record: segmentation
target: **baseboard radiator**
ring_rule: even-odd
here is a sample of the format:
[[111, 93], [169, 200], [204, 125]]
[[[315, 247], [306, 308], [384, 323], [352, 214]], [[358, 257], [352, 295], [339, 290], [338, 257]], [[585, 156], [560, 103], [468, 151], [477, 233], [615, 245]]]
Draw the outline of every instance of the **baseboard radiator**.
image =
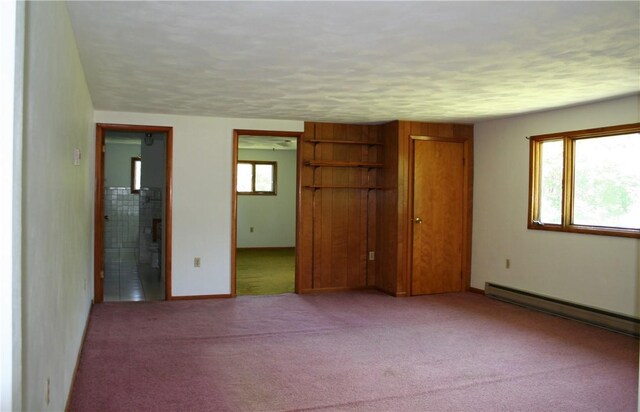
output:
[[586, 323], [603, 328], [635, 337], [640, 337], [640, 319], [568, 302], [531, 293], [487, 282], [485, 285], [485, 295], [492, 298], [554, 315]]

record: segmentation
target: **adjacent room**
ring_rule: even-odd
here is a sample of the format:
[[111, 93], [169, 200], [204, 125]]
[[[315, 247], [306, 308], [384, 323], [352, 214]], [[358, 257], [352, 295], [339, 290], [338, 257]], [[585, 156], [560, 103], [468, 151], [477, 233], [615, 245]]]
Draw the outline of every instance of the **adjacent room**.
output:
[[0, 337], [0, 411], [281, 411], [304, 410], [347, 411], [635, 411], [639, 409], [640, 251], [640, 3], [623, 1], [591, 2], [42, 2], [0, 1], [0, 124], [4, 145], [0, 155]]
[[295, 286], [296, 193], [297, 161], [297, 139], [290, 137], [239, 135], [237, 147], [236, 178], [237, 211], [236, 220], [237, 235], [235, 257], [236, 261], [235, 286], [237, 295], [270, 295], [294, 292]]
[[164, 280], [162, 252], [162, 217], [164, 209], [165, 163], [164, 135], [156, 133], [131, 133], [110, 131], [106, 133], [105, 150], [103, 202], [104, 206], [104, 301], [137, 301], [164, 300]]

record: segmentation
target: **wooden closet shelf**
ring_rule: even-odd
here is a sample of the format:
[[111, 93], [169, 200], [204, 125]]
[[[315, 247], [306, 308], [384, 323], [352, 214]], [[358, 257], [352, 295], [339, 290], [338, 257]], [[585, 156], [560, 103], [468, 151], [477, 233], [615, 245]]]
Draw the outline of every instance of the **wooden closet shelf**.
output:
[[350, 140], [338, 140], [316, 139], [310, 139], [306, 141], [308, 142], [315, 143], [328, 143], [339, 144], [362, 145], [368, 145], [372, 146], [377, 145], [383, 145], [383, 143], [379, 142], [354, 141]]
[[363, 162], [343, 161], [323, 160], [310, 160], [305, 162], [306, 165], [316, 167], [351, 167], [374, 168], [383, 168], [383, 163]]

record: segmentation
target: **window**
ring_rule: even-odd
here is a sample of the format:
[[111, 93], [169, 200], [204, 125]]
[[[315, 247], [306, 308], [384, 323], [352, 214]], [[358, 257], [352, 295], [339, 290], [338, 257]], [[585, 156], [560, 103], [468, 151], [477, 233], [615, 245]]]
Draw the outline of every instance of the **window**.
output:
[[530, 184], [529, 229], [549, 230], [640, 238], [640, 123], [625, 125], [536, 136], [530, 138]]
[[141, 186], [141, 162], [142, 162], [140, 157], [131, 157], [131, 193], [139, 193]]
[[249, 161], [244, 160], [238, 161], [237, 168], [237, 194], [271, 195], [276, 195], [276, 189], [277, 163], [265, 161]]

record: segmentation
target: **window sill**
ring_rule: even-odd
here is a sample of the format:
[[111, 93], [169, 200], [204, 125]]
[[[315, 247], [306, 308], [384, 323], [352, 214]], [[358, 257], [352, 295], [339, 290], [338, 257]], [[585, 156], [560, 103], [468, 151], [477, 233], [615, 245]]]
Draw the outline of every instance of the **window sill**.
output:
[[237, 192], [237, 195], [248, 196], [252, 195], [263, 196], [276, 196], [277, 194], [278, 193], [270, 192]]
[[560, 232], [608, 236], [634, 238], [640, 238], [640, 230], [636, 229], [628, 229], [609, 227], [590, 226], [580, 225], [568, 225], [566, 226], [554, 224], [542, 224], [531, 222], [529, 222], [528, 229], [535, 230], [551, 231]]

